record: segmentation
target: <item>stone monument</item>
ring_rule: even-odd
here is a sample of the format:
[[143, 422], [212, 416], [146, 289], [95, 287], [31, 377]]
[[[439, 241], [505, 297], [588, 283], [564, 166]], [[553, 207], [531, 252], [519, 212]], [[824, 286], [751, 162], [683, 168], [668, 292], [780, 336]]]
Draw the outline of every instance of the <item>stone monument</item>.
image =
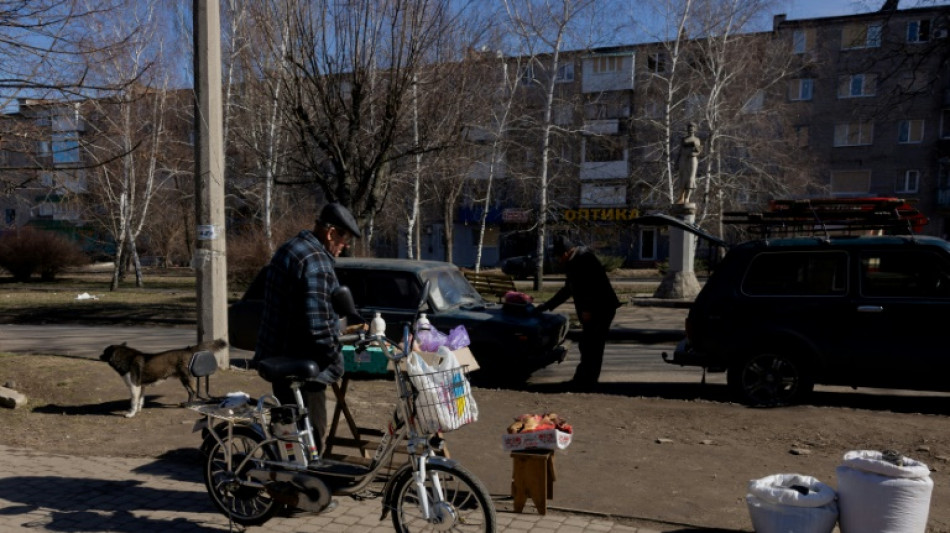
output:
[[[694, 264], [696, 236], [679, 228], [670, 227], [670, 245], [668, 269], [660, 285], [654, 293], [654, 297], [665, 299], [693, 299], [699, 292], [701, 288], [694, 272]], [[672, 207], [672, 215], [691, 225], [695, 223], [696, 204], [690, 202], [690, 198], [696, 187], [696, 175], [698, 168], [698, 159], [702, 152], [701, 140], [696, 136], [696, 124], [688, 123], [686, 134], [682, 140], [678, 160], [678, 169], [680, 190], [676, 202]]]

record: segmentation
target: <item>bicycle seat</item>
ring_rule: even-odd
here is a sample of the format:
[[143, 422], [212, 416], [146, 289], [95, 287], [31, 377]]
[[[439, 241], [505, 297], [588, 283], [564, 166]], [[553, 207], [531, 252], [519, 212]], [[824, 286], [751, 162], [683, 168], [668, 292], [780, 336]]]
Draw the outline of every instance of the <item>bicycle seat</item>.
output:
[[315, 361], [305, 359], [301, 359], [286, 357], [275, 357], [262, 360], [257, 363], [258, 374], [264, 379], [269, 382], [278, 381], [307, 381], [317, 377], [320, 372], [320, 369]]

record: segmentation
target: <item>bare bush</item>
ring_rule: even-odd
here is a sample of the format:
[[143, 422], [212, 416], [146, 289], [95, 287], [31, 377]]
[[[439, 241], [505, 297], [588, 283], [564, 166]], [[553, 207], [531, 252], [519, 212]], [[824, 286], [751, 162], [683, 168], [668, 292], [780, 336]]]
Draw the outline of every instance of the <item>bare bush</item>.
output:
[[76, 244], [61, 234], [24, 227], [0, 237], [0, 267], [6, 270], [18, 281], [29, 281], [32, 275], [38, 273], [43, 281], [53, 281], [56, 275], [69, 267], [85, 265], [89, 261]]

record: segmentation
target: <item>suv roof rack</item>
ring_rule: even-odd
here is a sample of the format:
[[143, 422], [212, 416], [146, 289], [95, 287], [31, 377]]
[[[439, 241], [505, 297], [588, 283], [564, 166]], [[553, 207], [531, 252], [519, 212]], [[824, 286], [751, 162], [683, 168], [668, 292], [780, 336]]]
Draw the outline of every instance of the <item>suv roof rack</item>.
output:
[[920, 233], [929, 220], [904, 199], [889, 197], [863, 197], [859, 198], [822, 198], [791, 200], [772, 200], [769, 205], [769, 212], [725, 212], [722, 223], [748, 226], [750, 230], [766, 236], [779, 235], [814, 235], [820, 233], [828, 236], [832, 233], [849, 235], [857, 233], [890, 234], [907, 234]]

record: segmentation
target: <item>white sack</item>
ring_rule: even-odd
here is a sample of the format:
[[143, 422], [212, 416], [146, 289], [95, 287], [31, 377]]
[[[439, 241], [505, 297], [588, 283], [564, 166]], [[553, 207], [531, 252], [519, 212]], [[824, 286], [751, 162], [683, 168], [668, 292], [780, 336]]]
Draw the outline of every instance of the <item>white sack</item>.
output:
[[840, 513], [840, 527], [842, 533], [861, 533], [872, 531], [879, 533], [925, 533], [933, 485], [929, 469], [925, 464], [905, 457], [901, 466], [884, 460], [882, 452], [862, 450], [846, 453], [842, 465], [837, 468], [838, 490]]
[[[796, 474], [778, 474], [751, 481], [746, 499], [754, 530], [758, 533], [829, 533], [833, 530], [838, 518], [838, 510], [835, 500], [836, 495], [834, 489], [812, 477]], [[798, 490], [791, 487], [801, 487], [808, 491]]]

